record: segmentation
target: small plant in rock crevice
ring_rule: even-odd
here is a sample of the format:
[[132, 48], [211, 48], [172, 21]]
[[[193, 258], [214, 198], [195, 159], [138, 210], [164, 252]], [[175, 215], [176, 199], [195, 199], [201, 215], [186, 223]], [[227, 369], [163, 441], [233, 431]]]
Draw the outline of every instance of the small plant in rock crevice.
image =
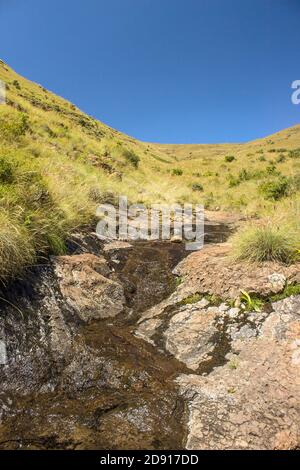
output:
[[241, 291], [241, 297], [240, 295], [241, 304], [245, 306], [246, 310], [260, 312], [264, 305], [264, 304], [263, 300], [259, 299], [260, 298], [254, 296], [250, 296], [250, 294], [245, 291]]

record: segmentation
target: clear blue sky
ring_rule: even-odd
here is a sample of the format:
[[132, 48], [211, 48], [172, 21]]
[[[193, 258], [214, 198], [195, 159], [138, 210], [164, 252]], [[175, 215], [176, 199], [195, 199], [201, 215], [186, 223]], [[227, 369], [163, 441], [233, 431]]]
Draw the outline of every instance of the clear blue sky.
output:
[[0, 0], [0, 57], [21, 74], [75, 103], [84, 111], [117, 129], [146, 141], [185, 143], [206, 143], [244, 141], [263, 136], [300, 122], [300, 107], [291, 104], [291, 83], [300, 78], [300, 0]]

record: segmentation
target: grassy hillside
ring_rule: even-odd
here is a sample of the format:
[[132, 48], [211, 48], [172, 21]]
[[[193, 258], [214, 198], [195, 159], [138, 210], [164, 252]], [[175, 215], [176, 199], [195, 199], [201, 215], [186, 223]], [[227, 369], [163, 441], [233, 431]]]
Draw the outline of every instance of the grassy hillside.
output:
[[194, 145], [158, 145], [157, 149], [161, 152], [165, 152], [169, 157], [177, 160], [176, 166], [182, 173], [179, 177], [184, 187], [190, 188], [199, 193], [198, 197], [203, 200], [206, 207], [212, 209], [220, 208], [230, 210], [237, 210], [250, 215], [261, 215], [272, 214], [275, 203], [277, 209], [294, 206], [298, 199], [297, 193], [300, 188], [300, 124], [268, 137], [244, 144]]
[[131, 202], [153, 203], [162, 202], [203, 202], [207, 208], [240, 211], [250, 215], [271, 215], [275, 210], [284, 213], [296, 210], [300, 186], [300, 126], [280, 132], [270, 137], [246, 144], [228, 145], [157, 145], [140, 142], [113, 129], [86, 115], [70, 103], [18, 75], [0, 60], [0, 79], [7, 84], [7, 102], [0, 106], [0, 279], [4, 281], [20, 272], [24, 266], [36, 262], [37, 256], [47, 252], [62, 253], [67, 234], [75, 228], [89, 221], [94, 214], [96, 206], [101, 202], [114, 200], [115, 195], [126, 194]]

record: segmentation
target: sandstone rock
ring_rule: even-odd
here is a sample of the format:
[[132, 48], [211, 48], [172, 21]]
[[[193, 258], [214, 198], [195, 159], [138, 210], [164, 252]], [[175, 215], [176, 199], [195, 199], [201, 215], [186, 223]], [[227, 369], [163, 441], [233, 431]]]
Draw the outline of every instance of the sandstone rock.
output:
[[53, 258], [54, 269], [57, 276], [61, 292], [66, 301], [77, 313], [80, 318], [84, 321], [88, 321], [92, 319], [100, 319], [117, 316], [124, 308], [125, 300], [122, 286], [118, 283], [107, 278], [104, 276], [109, 274], [110, 270], [104, 258], [93, 255], [85, 254], [73, 256], [65, 256]]
[[170, 241], [173, 243], [181, 243], [182, 241], [182, 237], [179, 235], [174, 235], [172, 236]]
[[155, 343], [153, 339], [152, 338], [156, 332], [159, 327], [163, 324], [162, 320], [158, 318], [152, 318], [148, 320], [147, 320], [142, 323], [141, 324], [135, 333], [135, 335], [152, 344], [155, 345]]
[[105, 252], [115, 251], [123, 249], [127, 249], [132, 248], [132, 245], [129, 243], [125, 241], [117, 240], [118, 241], [113, 241], [104, 245], [103, 250]]
[[239, 297], [242, 290], [246, 291], [251, 294], [263, 295], [266, 296], [277, 293], [284, 288], [284, 279], [289, 283], [300, 282], [300, 263], [291, 266], [281, 265], [275, 262], [268, 262], [250, 266], [244, 263], [237, 263], [231, 260], [229, 256], [230, 250], [230, 244], [224, 243], [217, 245], [206, 245], [202, 250], [194, 252], [182, 261], [173, 271], [177, 276], [183, 277], [183, 281], [178, 290], [178, 295], [187, 296], [197, 292], [214, 294], [224, 299], [235, 299]]
[[219, 310], [223, 312], [225, 312], [229, 310], [229, 306], [225, 303], [223, 303], [219, 306]]
[[188, 449], [296, 449], [300, 447], [300, 363], [298, 353], [300, 341], [300, 297], [294, 297], [274, 304], [274, 311], [263, 321], [257, 337], [248, 328], [241, 328], [239, 340], [240, 352], [236, 356], [234, 369], [227, 364], [216, 368], [207, 376], [193, 375], [182, 375], [177, 379], [182, 393], [189, 405], [189, 432], [186, 445]]
[[277, 273], [273, 273], [267, 277], [269, 282], [272, 286], [274, 290], [274, 292], [279, 292], [283, 290], [285, 286], [286, 282], [286, 278], [284, 275]]
[[7, 357], [6, 344], [3, 340], [0, 340], [0, 365], [6, 365], [7, 361]]
[[227, 312], [230, 318], [235, 318], [239, 315], [240, 309], [236, 307], [234, 308], [229, 309], [229, 311]]
[[215, 346], [213, 339], [216, 332], [215, 321], [216, 317], [219, 312], [217, 308], [207, 311], [199, 308], [190, 312], [189, 309], [184, 309], [171, 318], [167, 329], [164, 334], [166, 341], [166, 349], [179, 360], [187, 365], [187, 367], [193, 370], [197, 370], [201, 362], [208, 359]]

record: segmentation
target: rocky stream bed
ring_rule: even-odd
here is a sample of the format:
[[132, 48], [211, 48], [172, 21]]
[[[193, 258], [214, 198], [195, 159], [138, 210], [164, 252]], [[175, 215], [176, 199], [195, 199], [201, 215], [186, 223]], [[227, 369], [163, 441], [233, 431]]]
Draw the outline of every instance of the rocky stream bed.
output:
[[271, 304], [260, 312], [245, 312], [235, 300], [241, 288], [266, 296], [283, 290], [280, 282], [299, 282], [299, 265], [289, 268], [270, 264], [252, 271], [226, 262], [226, 238], [229, 230], [222, 224], [213, 224], [206, 227], [208, 245], [199, 252], [188, 254], [181, 243], [159, 242], [112, 243], [103, 245], [93, 235], [75, 234], [69, 245], [70, 255], [52, 258], [47, 263], [30, 269], [23, 280], [16, 281], [1, 293], [0, 312], [0, 449], [297, 449], [300, 443], [300, 298], [296, 296]]

